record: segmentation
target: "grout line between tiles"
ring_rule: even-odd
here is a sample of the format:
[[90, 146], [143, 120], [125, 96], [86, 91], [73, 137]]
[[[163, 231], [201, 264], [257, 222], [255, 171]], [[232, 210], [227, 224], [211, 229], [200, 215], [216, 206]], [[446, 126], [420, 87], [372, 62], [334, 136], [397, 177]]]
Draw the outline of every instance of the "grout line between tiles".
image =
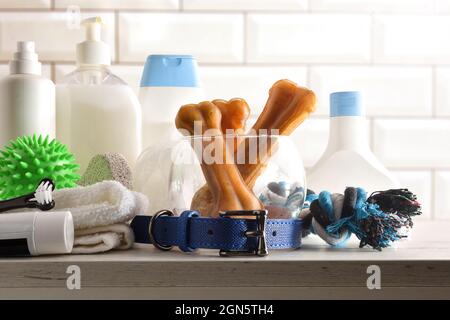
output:
[[[364, 11], [342, 11], [338, 10], [334, 11], [314, 10], [309, 8], [303, 9], [277, 9], [275, 8], [270, 10], [260, 9], [245, 9], [240, 10], [226, 9], [221, 10], [207, 9], [204, 10], [200, 9], [186, 9], [182, 7], [172, 9], [144, 8], [82, 8], [82, 10], [86, 12], [93, 11], [112, 12], [118, 10], [125, 12], [135, 13], [139, 12], [146, 13], [179, 13], [181, 10], [183, 13], [204, 14], [238, 14], [244, 12], [254, 14], [288, 15], [310, 14], [319, 15], [341, 15], [366, 16], [374, 14], [378, 15], [391, 16], [450, 16], [450, 12], [440, 12], [436, 13], [424, 12], [416, 12], [404, 13], [400, 12]], [[49, 10], [60, 11], [64, 11], [67, 9], [51, 6], [47, 8], [1, 8], [0, 12], [23, 11], [44, 11]], [[183, 3], [182, 0], [179, 3]]]
[[245, 13], [243, 15], [243, 64], [246, 65], [247, 65], [248, 61], [248, 20], [248, 15], [249, 14]]
[[431, 97], [432, 101], [431, 100], [432, 115], [435, 119], [437, 116], [437, 75], [436, 66], [432, 66], [432, 77], [431, 81], [432, 91]]
[[430, 219], [434, 220], [437, 218], [436, 211], [436, 198], [435, 194], [436, 190], [436, 184], [435, 186], [436, 180], [436, 171], [437, 170], [433, 169], [431, 171], [431, 181], [430, 192], [431, 196], [430, 203]]
[[375, 142], [375, 137], [374, 132], [375, 126], [374, 121], [375, 123], [375, 119], [371, 118], [373, 119], [370, 119], [369, 128], [369, 140], [370, 148], [373, 152], [374, 148]]
[[114, 47], [115, 53], [115, 57], [114, 61], [117, 63], [120, 63], [120, 35], [119, 29], [120, 31], [119, 20], [119, 11], [115, 11], [114, 14], [114, 20], [115, 36], [114, 34], [115, 40], [115, 49]]
[[374, 14], [371, 14], [370, 23], [370, 65], [374, 65], [375, 61], [375, 19]]
[[311, 66], [307, 65], [309, 66], [306, 66], [306, 86], [309, 88], [311, 88]]

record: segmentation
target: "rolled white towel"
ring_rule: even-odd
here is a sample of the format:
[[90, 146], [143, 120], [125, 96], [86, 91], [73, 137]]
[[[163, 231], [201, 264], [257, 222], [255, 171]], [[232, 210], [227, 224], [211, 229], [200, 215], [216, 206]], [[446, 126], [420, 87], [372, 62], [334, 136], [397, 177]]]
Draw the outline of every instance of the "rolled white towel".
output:
[[62, 210], [71, 212], [74, 220], [75, 236], [74, 248], [72, 253], [79, 254], [99, 253], [109, 251], [115, 249], [127, 249], [133, 246], [134, 240], [134, 235], [127, 223], [139, 213], [145, 213], [148, 207], [148, 200], [146, 196], [129, 190], [120, 183], [116, 181], [103, 181], [90, 186], [67, 189], [56, 190], [54, 193], [54, 199], [56, 204], [54, 210]]
[[89, 254], [106, 252], [114, 249], [123, 250], [131, 248], [134, 242], [134, 235], [130, 227], [126, 224], [113, 224], [113, 225], [97, 227], [93, 228], [78, 230], [75, 233], [75, 239], [72, 254]]

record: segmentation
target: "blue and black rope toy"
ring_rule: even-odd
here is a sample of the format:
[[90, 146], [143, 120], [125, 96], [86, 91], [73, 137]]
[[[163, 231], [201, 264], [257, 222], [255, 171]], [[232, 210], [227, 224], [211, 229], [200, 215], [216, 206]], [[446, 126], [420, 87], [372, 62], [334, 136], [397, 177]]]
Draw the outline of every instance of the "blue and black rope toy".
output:
[[360, 241], [360, 247], [370, 246], [378, 250], [390, 246], [392, 242], [407, 236], [405, 232], [413, 226], [412, 217], [421, 214], [421, 206], [414, 194], [407, 189], [392, 189], [385, 191], [378, 191], [371, 194], [368, 198], [365, 189], [348, 187], [343, 194], [332, 194], [326, 190], [317, 195], [313, 191], [308, 190], [304, 207], [299, 217], [304, 220], [305, 236], [310, 232], [317, 234], [329, 244], [338, 246], [344, 244], [351, 234], [355, 234]]

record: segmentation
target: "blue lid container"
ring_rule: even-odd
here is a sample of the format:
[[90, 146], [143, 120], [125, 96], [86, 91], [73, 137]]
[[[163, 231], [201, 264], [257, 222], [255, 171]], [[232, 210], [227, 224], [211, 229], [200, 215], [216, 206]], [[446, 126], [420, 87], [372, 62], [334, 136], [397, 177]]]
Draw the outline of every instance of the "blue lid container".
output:
[[345, 92], [337, 92], [331, 93], [330, 98], [330, 117], [353, 116], [363, 116], [363, 112], [362, 99], [361, 93], [357, 91], [349, 91]]
[[198, 70], [197, 63], [194, 57], [190, 55], [151, 55], [147, 57], [141, 80], [140, 87], [200, 87], [200, 83], [197, 68]]

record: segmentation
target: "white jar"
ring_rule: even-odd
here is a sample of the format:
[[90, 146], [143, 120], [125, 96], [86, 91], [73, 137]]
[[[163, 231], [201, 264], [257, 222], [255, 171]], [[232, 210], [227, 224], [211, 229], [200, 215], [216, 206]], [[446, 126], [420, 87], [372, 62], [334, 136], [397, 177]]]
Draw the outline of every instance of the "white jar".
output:
[[22, 41], [17, 43], [17, 51], [14, 55], [14, 59], [10, 63], [10, 75], [3, 79], [0, 84], [0, 147], [19, 136], [36, 134], [46, 136], [55, 137], [55, 87], [53, 82], [46, 78], [42, 77], [41, 64], [38, 60], [38, 56], [35, 52], [35, 47], [34, 42], [28, 41]]

